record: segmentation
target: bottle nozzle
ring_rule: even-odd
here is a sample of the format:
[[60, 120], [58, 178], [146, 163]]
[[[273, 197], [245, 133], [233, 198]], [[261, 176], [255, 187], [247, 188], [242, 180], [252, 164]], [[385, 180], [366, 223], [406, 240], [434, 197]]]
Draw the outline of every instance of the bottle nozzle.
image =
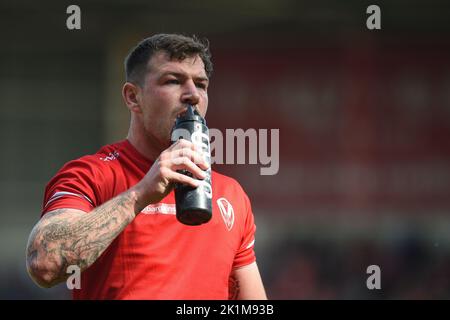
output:
[[202, 123], [206, 125], [206, 123], [205, 119], [201, 116], [196, 107], [191, 105], [187, 105], [186, 111], [180, 114], [179, 114], [177, 118], [176, 117], [175, 125], [180, 122], [187, 121], [197, 121]]
[[197, 109], [193, 106], [189, 104], [187, 107], [187, 111], [186, 112], [187, 116], [195, 116], [196, 112], [198, 115]]

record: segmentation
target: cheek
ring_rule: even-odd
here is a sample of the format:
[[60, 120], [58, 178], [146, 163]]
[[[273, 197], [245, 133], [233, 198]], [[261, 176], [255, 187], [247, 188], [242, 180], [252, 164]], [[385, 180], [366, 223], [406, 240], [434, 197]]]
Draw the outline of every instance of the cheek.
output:
[[152, 90], [146, 97], [146, 111], [147, 115], [146, 118], [151, 117], [160, 116], [165, 114], [170, 107], [171, 103], [171, 95], [167, 92], [163, 90]]
[[206, 94], [204, 94], [202, 98], [203, 104], [202, 102], [201, 109], [201, 114], [204, 118], [205, 117], [208, 106], [208, 95]]

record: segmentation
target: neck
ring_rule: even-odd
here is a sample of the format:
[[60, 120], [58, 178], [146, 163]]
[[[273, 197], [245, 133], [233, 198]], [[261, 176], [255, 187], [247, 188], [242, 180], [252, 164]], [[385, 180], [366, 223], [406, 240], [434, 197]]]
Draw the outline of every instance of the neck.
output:
[[158, 141], [152, 141], [152, 139], [145, 134], [145, 128], [139, 128], [139, 124], [135, 121], [131, 120], [130, 127], [128, 132], [127, 139], [135, 148], [135, 149], [145, 157], [153, 162], [158, 158], [160, 154], [163, 150], [160, 150]]

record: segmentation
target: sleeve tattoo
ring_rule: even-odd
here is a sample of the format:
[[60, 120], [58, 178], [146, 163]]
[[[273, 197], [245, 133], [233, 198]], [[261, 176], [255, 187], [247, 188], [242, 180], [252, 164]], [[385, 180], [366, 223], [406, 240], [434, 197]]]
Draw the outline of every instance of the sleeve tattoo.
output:
[[120, 233], [134, 218], [133, 198], [130, 193], [125, 192], [87, 214], [82, 213], [76, 214], [67, 214], [67, 209], [56, 210], [45, 215], [32, 231], [30, 235], [27, 251], [28, 267], [38, 266], [37, 260], [43, 257], [51, 271], [56, 269], [55, 283], [62, 281], [67, 277], [66, 270], [69, 265], [78, 265], [82, 271], [89, 267], [104, 251]]

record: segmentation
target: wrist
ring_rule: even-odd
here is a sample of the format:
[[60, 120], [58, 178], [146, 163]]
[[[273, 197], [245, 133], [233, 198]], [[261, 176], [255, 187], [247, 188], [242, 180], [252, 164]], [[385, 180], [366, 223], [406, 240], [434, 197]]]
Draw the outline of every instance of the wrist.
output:
[[147, 205], [142, 189], [140, 188], [137, 185], [129, 189], [129, 193], [133, 203], [133, 205], [135, 216], [141, 212]]

